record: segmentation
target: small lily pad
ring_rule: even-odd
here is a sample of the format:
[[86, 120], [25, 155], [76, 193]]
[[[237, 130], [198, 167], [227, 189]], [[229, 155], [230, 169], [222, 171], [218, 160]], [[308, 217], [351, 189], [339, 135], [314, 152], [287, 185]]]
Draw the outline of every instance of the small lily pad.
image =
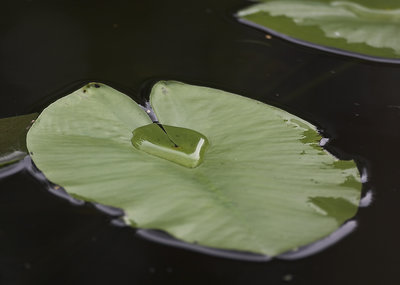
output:
[[27, 155], [26, 139], [26, 135], [30, 126], [39, 114], [35, 113], [30, 114], [0, 119], [0, 167], [13, 163], [18, 161]]
[[[49, 180], [64, 187], [70, 194], [91, 201], [123, 209], [127, 218], [135, 227], [163, 230], [184, 241], [217, 248], [253, 252], [272, 256], [312, 242], [327, 236], [356, 213], [360, 197], [361, 184], [358, 180], [358, 172], [354, 162], [341, 163], [318, 145], [320, 136], [313, 125], [280, 109], [237, 95], [219, 90], [169, 81], [161, 81], [152, 88], [150, 103], [161, 125], [154, 124], [144, 110], [127, 96], [103, 84], [90, 84], [55, 102], [43, 111], [28, 133], [27, 142], [33, 160]], [[186, 160], [180, 160], [181, 153], [191, 154], [202, 139], [207, 140], [208, 146], [203, 150], [201, 161], [194, 167]], [[174, 152], [175, 145], [183, 145], [183, 151]], [[153, 145], [147, 149], [143, 149], [143, 140]]]
[[261, 3], [253, 5], [238, 12], [239, 17], [268, 29], [272, 32], [276, 32], [290, 37], [284, 37], [290, 40], [299, 40], [328, 48], [334, 52], [342, 50], [368, 56], [390, 59], [400, 59], [400, 7], [400, 2], [387, 6], [384, 1], [344, 1], [322, 0], [261, 0]]

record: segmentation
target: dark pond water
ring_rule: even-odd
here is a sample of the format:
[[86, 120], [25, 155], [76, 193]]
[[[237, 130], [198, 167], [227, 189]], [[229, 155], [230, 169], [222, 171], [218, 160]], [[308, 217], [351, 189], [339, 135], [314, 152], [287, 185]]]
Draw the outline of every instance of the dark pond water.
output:
[[329, 149], [343, 158], [355, 158], [368, 168], [370, 178], [363, 191], [372, 190], [373, 199], [370, 206], [359, 210], [356, 219], [358, 225], [355, 231], [338, 243], [318, 254], [294, 261], [276, 260], [265, 262], [250, 262], [221, 258], [160, 244], [141, 238], [134, 229], [111, 225], [112, 216], [102, 213], [90, 205], [74, 205], [48, 191], [47, 184], [34, 177], [29, 170], [29, 160], [15, 166], [0, 178], [0, 284], [273, 284], [386, 284], [399, 284], [400, 248], [399, 206], [400, 114], [400, 65], [376, 63], [326, 53], [311, 48], [298, 46], [276, 38], [267, 39], [264, 32], [241, 24], [232, 16], [236, 10], [251, 3], [243, 0], [163, 1], [16, 1], [2, 1], [0, 12], [0, 118], [40, 111], [50, 103], [90, 81], [101, 81], [128, 94], [139, 102], [143, 102], [152, 84], [161, 79], [170, 79], [217, 88], [243, 95], [283, 108], [317, 125], [330, 140]]

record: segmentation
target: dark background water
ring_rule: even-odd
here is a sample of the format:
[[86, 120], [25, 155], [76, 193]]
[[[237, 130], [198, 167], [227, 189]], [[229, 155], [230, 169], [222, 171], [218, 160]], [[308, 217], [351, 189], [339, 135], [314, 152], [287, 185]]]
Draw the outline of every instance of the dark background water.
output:
[[344, 158], [355, 158], [368, 167], [369, 179], [364, 188], [373, 191], [373, 201], [369, 207], [360, 209], [357, 215], [358, 228], [339, 243], [316, 255], [295, 261], [248, 262], [219, 258], [155, 243], [138, 237], [134, 229], [112, 226], [112, 217], [97, 210], [92, 205], [77, 206], [50, 193], [45, 185], [23, 167], [0, 179], [0, 284], [287, 284], [395, 284], [399, 284], [398, 270], [400, 266], [399, 190], [400, 96], [400, 65], [379, 64], [326, 53], [273, 38], [267, 40], [265, 33], [237, 22], [233, 12], [251, 3], [243, 0], [163, 1], [23, 1], [0, 1], [0, 118], [38, 111], [89, 81], [101, 81], [121, 90], [140, 102], [145, 98], [152, 83], [160, 79], [170, 79], [222, 89], [278, 106], [316, 124], [331, 141], [329, 148]]

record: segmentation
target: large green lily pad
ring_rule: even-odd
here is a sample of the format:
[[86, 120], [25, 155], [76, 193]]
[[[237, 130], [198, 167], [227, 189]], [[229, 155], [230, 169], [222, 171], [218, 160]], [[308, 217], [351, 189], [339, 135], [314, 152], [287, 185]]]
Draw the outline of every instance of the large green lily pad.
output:
[[353, 52], [364, 55], [393, 59], [400, 59], [400, 53], [400, 2], [390, 1], [363, 0], [349, 1], [316, 0], [261, 0], [261, 3], [245, 8], [238, 13], [239, 17], [295, 39], [330, 48]]
[[[217, 248], [254, 252], [272, 256], [317, 240], [332, 233], [345, 221], [354, 216], [358, 207], [361, 186], [358, 180], [358, 171], [353, 161], [339, 161], [319, 146], [320, 136], [311, 124], [284, 111], [251, 99], [214, 89], [168, 81], [157, 83], [153, 88], [150, 97], [150, 103], [160, 123], [167, 126], [165, 136], [153, 127], [143, 127], [153, 124], [145, 111], [127, 96], [103, 84], [90, 84], [57, 101], [44, 110], [28, 133], [27, 143], [33, 159], [49, 180], [64, 187], [70, 194], [88, 200], [124, 209], [126, 218], [136, 227], [163, 230], [184, 241]], [[166, 149], [177, 148], [175, 139], [182, 134], [195, 137], [194, 143], [207, 137], [208, 145], [201, 163], [194, 166], [178, 160], [170, 162], [168, 154], [164, 158], [161, 150], [153, 155], [132, 144], [134, 130], [145, 140], [153, 141], [155, 145]], [[176, 133], [167, 134], [172, 128]]]

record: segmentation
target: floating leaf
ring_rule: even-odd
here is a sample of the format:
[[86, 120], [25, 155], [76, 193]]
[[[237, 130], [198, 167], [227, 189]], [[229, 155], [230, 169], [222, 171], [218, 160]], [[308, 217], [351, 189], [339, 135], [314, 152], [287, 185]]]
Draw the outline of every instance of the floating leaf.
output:
[[[268, 29], [296, 39], [322, 46], [348, 51], [370, 56], [396, 59], [400, 58], [400, 7], [400, 3], [386, 8], [367, 7], [353, 1], [311, 0], [260, 0], [263, 2], [242, 10], [238, 13], [239, 17], [262, 26]], [[378, 1], [363, 1], [364, 5], [369, 3]]]
[[0, 119], [0, 167], [6, 165], [10, 164], [17, 161], [21, 159], [27, 155], [26, 140], [26, 135], [30, 126], [32, 122], [38, 115], [36, 112], [31, 114], [25, 115], [6, 118]]
[[[78, 197], [123, 209], [127, 218], [137, 227], [163, 230], [184, 241], [212, 247], [253, 252], [272, 256], [319, 239], [331, 233], [356, 213], [360, 195], [360, 183], [345, 183], [357, 179], [358, 173], [354, 162], [340, 163], [317, 144], [320, 137], [311, 124], [282, 110], [267, 105], [257, 101], [219, 90], [167, 81], [158, 83], [153, 87], [150, 97], [150, 103], [161, 125], [154, 124], [143, 109], [128, 97], [104, 84], [90, 84], [57, 101], [44, 110], [28, 133], [28, 147], [36, 164], [51, 181], [64, 187], [69, 193]], [[196, 166], [187, 165], [175, 157], [183, 153], [173, 153], [175, 146], [187, 154], [193, 153], [202, 137], [209, 145], [202, 151], [203, 161]], [[151, 149], [158, 148], [158, 152], [146, 151], [139, 146], [145, 142], [151, 144]]]

